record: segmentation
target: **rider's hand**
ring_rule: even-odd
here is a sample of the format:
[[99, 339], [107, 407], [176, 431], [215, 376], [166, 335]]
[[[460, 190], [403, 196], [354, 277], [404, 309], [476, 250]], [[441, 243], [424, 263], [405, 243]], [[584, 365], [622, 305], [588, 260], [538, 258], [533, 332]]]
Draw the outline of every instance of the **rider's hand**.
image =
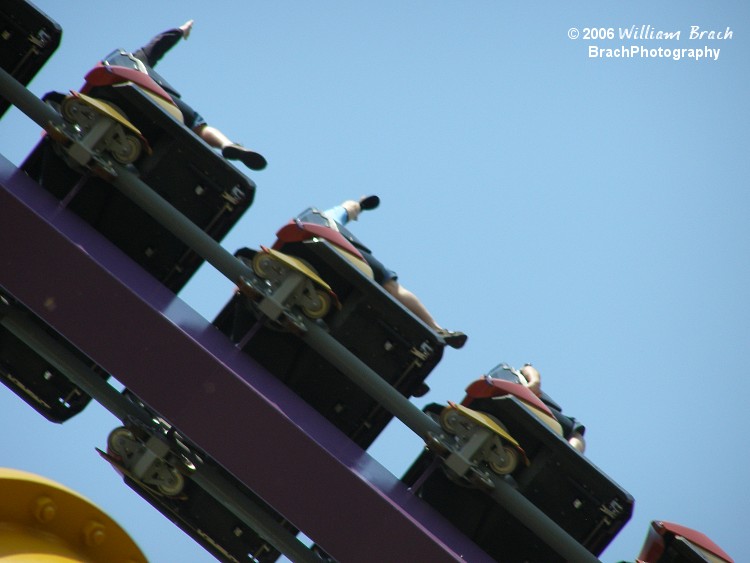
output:
[[192, 28], [194, 21], [195, 20], [189, 20], [179, 27], [179, 28], [182, 32], [183, 36], [183, 39], [187, 40]]

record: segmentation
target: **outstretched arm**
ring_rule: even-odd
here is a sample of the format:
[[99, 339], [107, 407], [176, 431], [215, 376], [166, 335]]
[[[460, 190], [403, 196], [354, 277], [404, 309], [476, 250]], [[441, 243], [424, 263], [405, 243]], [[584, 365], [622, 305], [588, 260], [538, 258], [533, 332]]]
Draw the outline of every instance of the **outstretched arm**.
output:
[[187, 39], [191, 31], [193, 24], [193, 20], [189, 20], [180, 27], [168, 30], [155, 36], [147, 45], [134, 52], [135, 56], [150, 66], [155, 67], [158, 62], [172, 47], [178, 43], [181, 38]]

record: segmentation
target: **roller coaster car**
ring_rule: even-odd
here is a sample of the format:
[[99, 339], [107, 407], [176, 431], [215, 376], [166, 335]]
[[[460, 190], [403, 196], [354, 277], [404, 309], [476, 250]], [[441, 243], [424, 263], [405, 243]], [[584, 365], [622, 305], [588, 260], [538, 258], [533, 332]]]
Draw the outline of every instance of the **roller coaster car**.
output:
[[[42, 323], [21, 304], [0, 292], [0, 380], [26, 402], [51, 422], [60, 423], [81, 412], [90, 401], [90, 397], [77, 387], [71, 384], [68, 378], [10, 330], [1, 324], [10, 311], [31, 323], [37, 324], [40, 331], [55, 339], [60, 339], [58, 334]], [[104, 378], [108, 377], [94, 362], [71, 346], [71, 351], [82, 364], [88, 366]]]
[[214, 324], [234, 341], [242, 349], [282, 381], [363, 448], [368, 447], [393, 416], [304, 342], [304, 324], [297, 321], [302, 317], [325, 327], [331, 336], [406, 397], [423, 395], [427, 390], [424, 380], [441, 358], [444, 344], [439, 336], [396, 301], [372, 279], [372, 273], [359, 251], [316, 209], [308, 209], [278, 231], [274, 247], [259, 250], [242, 249], [237, 252], [238, 257], [253, 267], [254, 276], [245, 283], [214, 320]]
[[222, 239], [252, 203], [255, 185], [182, 124], [182, 116], [174, 101], [149, 73], [154, 73], [128, 52], [115, 51], [88, 73], [84, 87], [67, 95], [55, 92], [48, 93], [44, 99], [63, 115], [66, 125], [49, 131], [22, 165], [22, 169], [70, 209], [92, 225], [130, 257], [172, 291], [178, 292], [203, 262], [199, 256], [109, 183], [114, 173], [113, 162], [124, 165], [176, 209], [217, 241]]
[[[114, 429], [108, 437], [106, 451], [98, 450], [100, 455], [122, 475], [126, 484], [220, 561], [231, 563], [249, 562], [270, 563], [277, 560], [280, 553], [232, 513], [218, 500], [191, 477], [197, 472], [218, 472], [234, 488], [233, 496], [246, 498], [260, 510], [275, 518], [277, 514], [259, 498], [206, 455], [186, 440], [172, 427], [125, 389], [124, 395], [153, 416], [150, 423], [131, 419], [126, 425]], [[294, 534], [298, 531], [285, 522], [284, 528]]]
[[[83, 90], [66, 95], [51, 92], [45, 99], [65, 117], [65, 126], [51, 128], [23, 163], [22, 168], [31, 178], [61, 201], [61, 205], [79, 216], [170, 290], [177, 293], [203, 262], [202, 258], [110, 184], [114, 171], [112, 161], [126, 166], [126, 172], [135, 174], [170, 204], [215, 240], [221, 240], [252, 203], [256, 186], [183, 125], [181, 114], [169, 96], [133, 57], [117, 50], [89, 73]], [[31, 349], [0, 326], [0, 379], [49, 420], [63, 422], [82, 410], [90, 398]], [[66, 342], [42, 326], [44, 330], [67, 346]], [[92, 364], [104, 379], [109, 375]], [[71, 353], [81, 356], [75, 348], [70, 347]]]
[[[32, 4], [24, 0], [3, 0], [0, 10], [0, 66], [23, 85], [27, 85], [59, 46], [62, 33], [60, 26]], [[0, 116], [1, 118], [10, 106], [8, 101], [0, 96]]]
[[[555, 562], [561, 558], [491, 497], [489, 480], [502, 479], [517, 490], [591, 553], [599, 555], [631, 517], [633, 498], [564, 440], [560, 426], [546, 405], [521, 384], [488, 376], [469, 385], [466, 396], [459, 406], [467, 411], [482, 414], [497, 422], [528, 457], [529, 463], [517, 463], [510, 471], [500, 472], [492, 466], [490, 457], [478, 456], [473, 470], [483, 474], [482, 465], [493, 471], [484, 472], [485, 479], [456, 479], [455, 464], [448, 463], [449, 458], [441, 460], [446, 449], [434, 444], [416, 460], [401, 479], [422, 498], [445, 516], [491, 555], [503, 561]], [[453, 432], [445, 423], [446, 414], [457, 407], [431, 404], [424, 410], [440, 422], [450, 437]], [[489, 373], [498, 376], [506, 372], [504, 364]], [[471, 436], [461, 438], [461, 443], [471, 443]], [[472, 433], [467, 423], [463, 423], [466, 432]]]
[[681, 525], [662, 521], [653, 521], [641, 552], [636, 560], [636, 563], [734, 563], [733, 559], [714, 542], [704, 534]]

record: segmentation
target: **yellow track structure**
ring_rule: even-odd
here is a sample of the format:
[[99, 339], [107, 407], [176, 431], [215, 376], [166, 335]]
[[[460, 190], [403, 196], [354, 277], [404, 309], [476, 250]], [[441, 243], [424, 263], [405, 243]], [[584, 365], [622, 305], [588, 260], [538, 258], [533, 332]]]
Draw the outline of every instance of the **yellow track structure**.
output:
[[48, 479], [26, 472], [0, 467], [0, 560], [5, 563], [146, 563], [146, 558], [131, 538], [115, 521], [85, 498], [61, 485]]

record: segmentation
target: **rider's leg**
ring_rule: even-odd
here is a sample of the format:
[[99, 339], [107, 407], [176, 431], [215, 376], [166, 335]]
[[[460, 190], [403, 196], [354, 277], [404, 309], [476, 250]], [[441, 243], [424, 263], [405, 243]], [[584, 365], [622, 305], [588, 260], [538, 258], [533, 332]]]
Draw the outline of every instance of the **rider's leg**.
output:
[[446, 330], [439, 325], [416, 295], [402, 286], [394, 279], [388, 279], [381, 285], [395, 298], [442, 337], [445, 343], [454, 348], [460, 348], [465, 344], [467, 337], [464, 333], [451, 331]]
[[238, 160], [253, 170], [262, 170], [267, 164], [265, 158], [259, 154], [231, 141], [225, 134], [216, 128], [203, 123], [197, 126], [193, 129], [206, 143], [213, 147], [221, 149], [224, 157], [231, 160]]
[[231, 140], [219, 130], [204, 123], [196, 127], [193, 131], [211, 146], [216, 148], [223, 149], [224, 147], [232, 144]]
[[435, 331], [439, 331], [443, 327], [440, 327], [416, 295], [402, 286], [395, 279], [391, 279], [384, 282], [383, 286], [388, 292], [408, 309]]

